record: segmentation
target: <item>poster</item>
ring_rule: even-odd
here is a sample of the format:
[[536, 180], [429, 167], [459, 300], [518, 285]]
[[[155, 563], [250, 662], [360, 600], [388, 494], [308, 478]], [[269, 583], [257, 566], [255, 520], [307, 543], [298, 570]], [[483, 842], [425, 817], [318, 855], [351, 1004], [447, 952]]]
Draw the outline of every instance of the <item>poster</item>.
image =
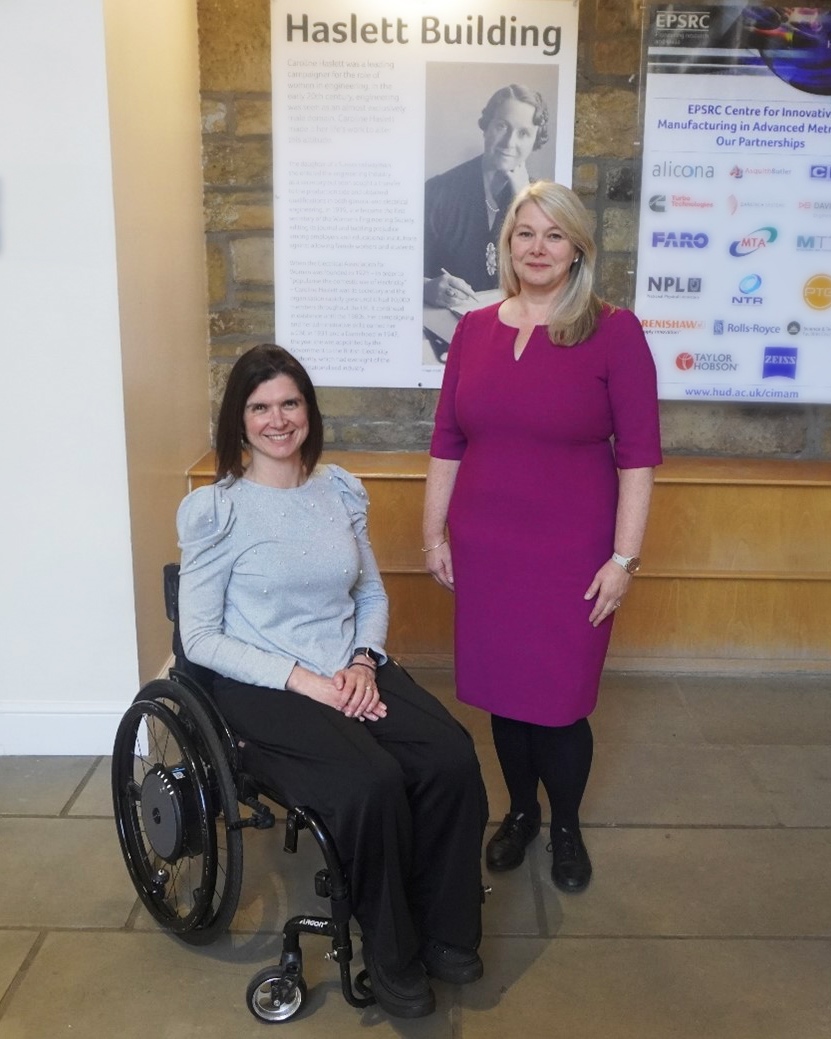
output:
[[401, 13], [375, 0], [361, 0], [347, 7], [329, 0], [272, 0], [276, 340], [297, 354], [320, 386], [439, 387], [447, 344], [461, 312], [499, 298], [494, 269], [494, 240], [511, 194], [530, 179], [551, 178], [570, 185], [573, 151], [578, 7], [572, 0], [518, 0], [509, 4], [409, 6]]
[[641, 204], [635, 305], [656, 360], [661, 398], [766, 403], [831, 401], [831, 11], [811, 8], [667, 5], [649, 10]]

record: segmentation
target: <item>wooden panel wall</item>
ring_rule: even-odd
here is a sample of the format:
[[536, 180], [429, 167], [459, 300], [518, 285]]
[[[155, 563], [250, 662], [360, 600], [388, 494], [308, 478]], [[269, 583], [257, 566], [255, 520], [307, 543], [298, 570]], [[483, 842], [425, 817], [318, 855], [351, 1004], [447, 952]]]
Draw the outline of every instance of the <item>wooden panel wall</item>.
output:
[[[616, 619], [608, 667], [627, 670], [728, 671], [831, 671], [831, 463], [674, 457], [658, 469], [649, 526], [642, 554], [645, 563]], [[391, 601], [390, 646], [405, 663], [452, 664], [452, 597], [424, 572], [420, 530], [426, 460], [425, 453], [329, 452], [325, 459], [342, 465], [363, 479], [370, 497], [370, 533]], [[209, 452], [190, 473], [192, 487], [211, 480], [213, 457]]]

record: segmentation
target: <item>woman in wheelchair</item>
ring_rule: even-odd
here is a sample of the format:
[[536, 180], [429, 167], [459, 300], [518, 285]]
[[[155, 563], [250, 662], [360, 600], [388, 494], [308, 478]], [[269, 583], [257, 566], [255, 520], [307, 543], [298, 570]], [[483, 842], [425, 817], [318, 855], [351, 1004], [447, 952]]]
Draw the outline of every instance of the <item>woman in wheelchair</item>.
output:
[[230, 373], [217, 423], [217, 482], [190, 493], [181, 504], [177, 523], [182, 554], [179, 591], [180, 628], [187, 659], [217, 672], [214, 700], [239, 740], [255, 743], [269, 783], [292, 803], [313, 806], [332, 833], [351, 885], [353, 912], [363, 934], [364, 956], [376, 1001], [392, 1016], [420, 1017], [436, 1008], [428, 976], [458, 984], [481, 978], [481, 843], [487, 816], [486, 796], [472, 740], [464, 728], [384, 652], [389, 605], [367, 535], [367, 496], [359, 481], [337, 465], [318, 465], [323, 443], [322, 419], [311, 380], [302, 365], [282, 347], [261, 344], [240, 357]]

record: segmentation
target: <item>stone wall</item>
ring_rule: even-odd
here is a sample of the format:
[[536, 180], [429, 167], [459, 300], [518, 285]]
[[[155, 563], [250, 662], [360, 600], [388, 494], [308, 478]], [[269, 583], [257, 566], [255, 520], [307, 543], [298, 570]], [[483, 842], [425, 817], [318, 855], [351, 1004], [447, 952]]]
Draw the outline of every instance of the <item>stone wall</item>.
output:
[[[230, 366], [238, 354], [257, 342], [274, 340], [274, 291], [270, 76], [270, 0], [198, 0], [202, 76], [205, 209], [210, 305], [210, 364], [212, 395], [215, 408]], [[573, 185], [595, 217], [599, 250], [599, 290], [611, 302], [630, 306], [634, 295], [633, 274], [638, 190], [638, 98], [641, 44], [641, 10], [635, 0], [581, 0], [574, 176]], [[831, 406], [713, 404], [673, 401], [662, 403], [663, 442], [667, 453], [818, 459], [831, 457]], [[321, 387], [327, 446], [387, 450], [423, 450], [428, 443], [437, 391], [412, 389], [350, 389]]]

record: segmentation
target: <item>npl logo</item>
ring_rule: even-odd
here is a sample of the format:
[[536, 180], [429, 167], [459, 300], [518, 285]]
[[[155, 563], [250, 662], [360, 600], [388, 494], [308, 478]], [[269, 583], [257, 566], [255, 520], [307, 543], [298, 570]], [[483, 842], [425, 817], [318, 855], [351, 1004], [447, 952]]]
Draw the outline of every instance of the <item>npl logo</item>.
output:
[[729, 252], [732, 257], [744, 257], [767, 247], [777, 240], [778, 232], [774, 227], [766, 226], [755, 230], [749, 234], [730, 244]]
[[803, 299], [808, 306], [816, 310], [824, 310], [831, 307], [831, 277], [826, 274], [817, 274], [807, 280], [803, 288]]

